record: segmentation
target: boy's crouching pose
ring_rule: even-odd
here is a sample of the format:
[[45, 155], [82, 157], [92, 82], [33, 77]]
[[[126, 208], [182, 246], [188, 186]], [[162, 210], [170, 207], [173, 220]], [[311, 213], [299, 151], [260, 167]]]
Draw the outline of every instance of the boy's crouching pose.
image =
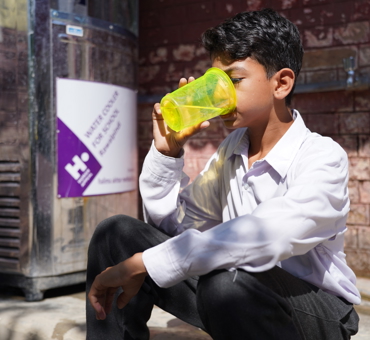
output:
[[[347, 187], [348, 173], [347, 155], [332, 139], [308, 131], [298, 111], [289, 108], [295, 82], [301, 67], [303, 51], [298, 30], [293, 24], [272, 10], [241, 13], [203, 34], [203, 44], [210, 54], [213, 66], [224, 70], [234, 82], [237, 94], [237, 109], [222, 118], [226, 127], [235, 130], [224, 140], [203, 171], [190, 185], [184, 187], [182, 146], [188, 138], [210, 124], [205, 122], [177, 133], [167, 127], [156, 104], [153, 111], [154, 141], [144, 163], [140, 179], [140, 187], [147, 223], [123, 216], [110, 217], [99, 225], [90, 243], [88, 268], [87, 339], [150, 339], [147, 324], [154, 304], [187, 322], [203, 329], [215, 340], [269, 339], [295, 340], [301, 339], [326, 340], [348, 339], [358, 330], [358, 317], [351, 304], [360, 302], [354, 274], [346, 264], [343, 243], [349, 204]], [[187, 83], [187, 79], [180, 79], [180, 87]]]

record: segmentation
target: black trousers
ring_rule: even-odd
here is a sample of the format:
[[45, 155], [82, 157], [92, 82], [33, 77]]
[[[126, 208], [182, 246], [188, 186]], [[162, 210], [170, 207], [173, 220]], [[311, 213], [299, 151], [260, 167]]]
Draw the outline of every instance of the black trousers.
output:
[[[241, 270], [232, 272], [225, 270], [217, 270], [198, 278], [191, 278], [169, 288], [160, 288], [148, 276], [139, 292], [124, 309], [120, 310], [114, 304], [111, 312], [104, 321], [96, 320], [94, 311], [87, 299], [87, 339], [126, 340], [149, 340], [149, 331], [146, 324], [149, 319], [154, 304], [184, 321], [205, 330], [216, 340], [279, 340], [331, 340], [348, 339], [357, 332], [359, 318], [352, 305], [343, 299], [331, 295], [306, 282], [295, 277], [278, 267], [268, 271], [260, 273], [251, 273]], [[136, 254], [167, 240], [169, 236], [141, 221], [122, 215], [118, 215], [101, 222], [97, 228], [90, 243], [88, 258], [87, 279], [87, 294], [96, 275], [108, 267], [116, 264]]]

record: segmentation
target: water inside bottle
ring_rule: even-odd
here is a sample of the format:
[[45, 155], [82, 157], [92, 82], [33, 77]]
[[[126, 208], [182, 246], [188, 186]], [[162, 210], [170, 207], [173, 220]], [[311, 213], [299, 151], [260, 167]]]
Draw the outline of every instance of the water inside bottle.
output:
[[162, 113], [165, 119], [168, 126], [175, 131], [179, 131], [187, 127], [195, 125], [220, 115], [224, 109], [220, 108], [204, 107], [200, 106], [181, 105], [171, 108], [162, 108]]

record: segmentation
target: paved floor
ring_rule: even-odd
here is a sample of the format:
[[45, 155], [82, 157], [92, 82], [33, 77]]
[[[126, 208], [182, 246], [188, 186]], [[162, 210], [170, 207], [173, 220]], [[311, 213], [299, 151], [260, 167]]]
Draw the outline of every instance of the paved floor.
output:
[[[26, 302], [21, 294], [15, 290], [0, 290], [0, 340], [84, 340], [86, 335], [85, 312], [85, 295], [82, 285], [64, 289], [54, 290], [46, 293], [45, 300], [38, 302]], [[182, 322], [173, 316], [155, 307], [149, 322], [152, 340], [211, 340], [209, 336], [200, 330]], [[360, 332], [351, 339], [358, 340], [370, 340], [370, 300], [365, 300], [357, 307], [360, 317]], [[363, 296], [370, 298], [370, 279], [358, 279], [358, 286]]]

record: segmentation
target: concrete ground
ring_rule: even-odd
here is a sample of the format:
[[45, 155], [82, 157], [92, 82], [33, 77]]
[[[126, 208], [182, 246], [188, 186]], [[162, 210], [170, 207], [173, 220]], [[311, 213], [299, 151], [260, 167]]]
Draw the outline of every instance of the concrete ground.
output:
[[[44, 300], [37, 302], [26, 302], [20, 292], [13, 289], [0, 291], [0, 340], [83, 340], [86, 336], [85, 311], [85, 294], [82, 285], [81, 285], [46, 292]], [[206, 333], [183, 322], [158, 308], [154, 308], [149, 324], [152, 340], [207, 340], [211, 339]], [[352, 340], [370, 340], [370, 279], [358, 278], [358, 286], [364, 299], [362, 304], [356, 308], [360, 316], [360, 331]]]

